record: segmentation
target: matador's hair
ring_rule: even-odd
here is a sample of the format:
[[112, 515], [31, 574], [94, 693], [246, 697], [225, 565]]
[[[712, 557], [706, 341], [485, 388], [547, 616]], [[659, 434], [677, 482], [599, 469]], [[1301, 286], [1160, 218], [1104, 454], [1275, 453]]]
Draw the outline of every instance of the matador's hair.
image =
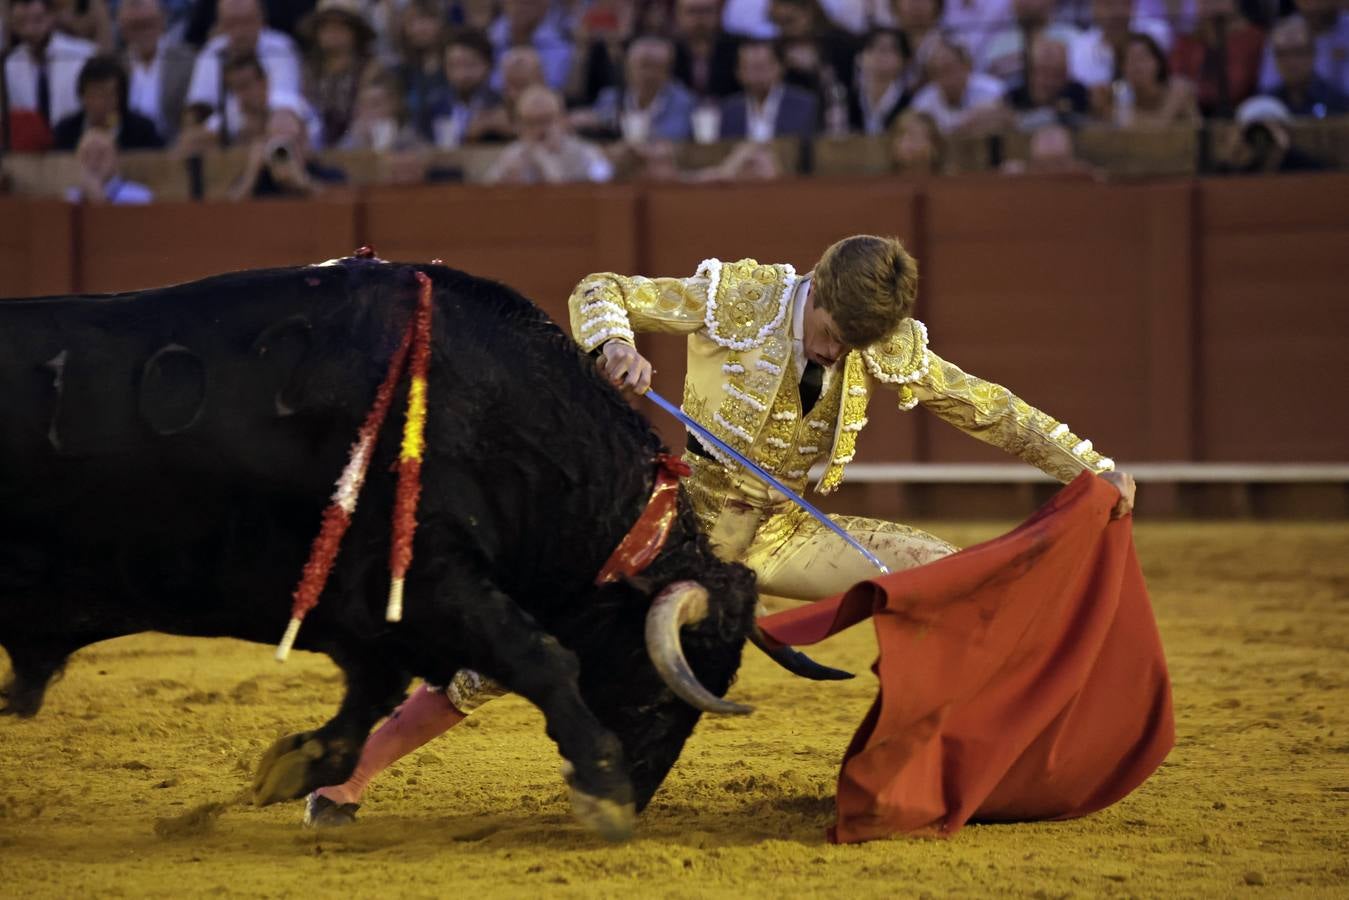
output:
[[896, 238], [867, 235], [856, 235], [836, 242], [826, 250], [813, 270], [815, 304], [829, 314], [837, 325], [840, 339], [851, 348], [863, 348], [882, 341], [896, 330], [902, 321], [914, 313], [918, 276], [917, 263]]

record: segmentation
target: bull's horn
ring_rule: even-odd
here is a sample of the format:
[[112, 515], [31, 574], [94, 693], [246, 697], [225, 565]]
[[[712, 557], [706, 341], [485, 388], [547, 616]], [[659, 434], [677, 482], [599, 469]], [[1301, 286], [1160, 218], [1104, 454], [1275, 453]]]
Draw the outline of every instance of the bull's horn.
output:
[[695, 581], [680, 581], [668, 585], [654, 600], [647, 615], [645, 633], [648, 654], [662, 679], [675, 694], [695, 708], [705, 712], [725, 714], [749, 714], [753, 708], [717, 697], [701, 684], [691, 669], [683, 653], [680, 641], [680, 630], [683, 625], [701, 621], [708, 613], [708, 591]]
[[776, 643], [767, 637], [756, 622], [750, 635], [751, 642], [780, 666], [793, 674], [812, 680], [846, 680], [855, 677], [853, 673], [823, 665], [815, 661], [805, 654], [789, 646]]

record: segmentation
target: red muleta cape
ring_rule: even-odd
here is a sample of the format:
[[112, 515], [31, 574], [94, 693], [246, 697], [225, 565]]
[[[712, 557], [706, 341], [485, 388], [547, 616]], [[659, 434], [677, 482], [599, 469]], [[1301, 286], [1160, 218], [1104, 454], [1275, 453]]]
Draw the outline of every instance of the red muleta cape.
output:
[[1119, 493], [1108, 483], [1085, 472], [1013, 532], [930, 564], [858, 584], [845, 594], [759, 620], [770, 637], [790, 645], [811, 645], [872, 615], [879, 643], [879, 693], [846, 752], [839, 780], [836, 823], [828, 833], [832, 842], [855, 842], [914, 832], [951, 835], [969, 821], [1024, 821], [1075, 817], [1099, 810], [1123, 798], [1153, 773], [1175, 743], [1169, 680], [1160, 638], [1133, 545], [1130, 518], [1108, 519]]

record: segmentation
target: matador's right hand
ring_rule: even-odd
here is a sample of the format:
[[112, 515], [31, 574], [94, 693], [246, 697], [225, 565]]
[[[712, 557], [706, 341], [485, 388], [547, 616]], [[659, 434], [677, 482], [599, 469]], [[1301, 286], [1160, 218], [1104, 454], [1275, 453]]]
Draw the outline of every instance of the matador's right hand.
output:
[[620, 390], [630, 391], [639, 395], [644, 394], [650, 387], [653, 370], [650, 362], [646, 359], [631, 345], [619, 340], [611, 340], [604, 345], [597, 362], [601, 372]]

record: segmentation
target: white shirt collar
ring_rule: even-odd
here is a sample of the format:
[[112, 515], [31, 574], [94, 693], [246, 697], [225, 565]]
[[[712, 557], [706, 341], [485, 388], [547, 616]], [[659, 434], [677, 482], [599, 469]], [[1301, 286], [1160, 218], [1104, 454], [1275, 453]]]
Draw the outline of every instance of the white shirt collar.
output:
[[772, 89], [765, 98], [762, 104], [758, 104], [746, 93], [746, 118], [747, 136], [751, 141], [762, 142], [772, 140], [776, 135], [776, 121], [781, 100], [785, 92], [783, 87], [780, 83]]
[[147, 72], [157, 69], [163, 57], [168, 39], [168, 35], [163, 35], [157, 42], [155, 52], [148, 63], [142, 62], [139, 56], [128, 49], [126, 58], [130, 61], [132, 69]]
[[863, 113], [865, 133], [869, 135], [879, 134], [885, 131], [885, 118], [888, 114], [902, 99], [903, 87], [900, 80], [896, 80], [890, 83], [882, 94], [874, 108], [870, 104], [866, 90], [861, 88], [858, 92], [859, 104]]
[[792, 330], [794, 359], [796, 366], [796, 376], [798, 381], [802, 378], [807, 361], [804, 345], [804, 320], [806, 304], [812, 285], [812, 278], [808, 275], [799, 279], [793, 302]]
[[639, 107], [635, 92], [624, 90], [622, 97], [622, 104], [625, 111], [641, 113], [653, 117], [663, 108], [668, 88], [668, 86], [659, 90], [646, 107]]

